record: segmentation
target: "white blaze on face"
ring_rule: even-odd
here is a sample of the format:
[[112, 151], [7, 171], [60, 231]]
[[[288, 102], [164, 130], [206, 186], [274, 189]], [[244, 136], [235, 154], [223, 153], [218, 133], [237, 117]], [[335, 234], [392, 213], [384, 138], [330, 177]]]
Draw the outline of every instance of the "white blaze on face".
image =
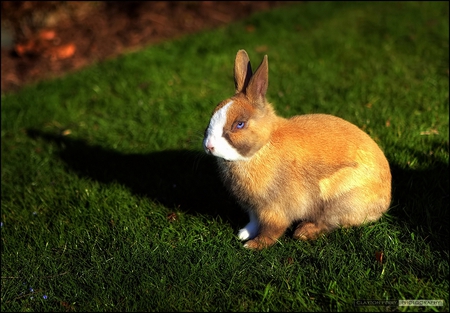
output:
[[206, 152], [218, 157], [225, 159], [229, 161], [243, 160], [247, 159], [238, 153], [238, 151], [224, 138], [223, 133], [224, 127], [226, 123], [227, 119], [227, 112], [233, 101], [230, 101], [225, 105], [213, 114], [208, 127], [206, 131], [205, 136], [203, 142], [203, 146]]

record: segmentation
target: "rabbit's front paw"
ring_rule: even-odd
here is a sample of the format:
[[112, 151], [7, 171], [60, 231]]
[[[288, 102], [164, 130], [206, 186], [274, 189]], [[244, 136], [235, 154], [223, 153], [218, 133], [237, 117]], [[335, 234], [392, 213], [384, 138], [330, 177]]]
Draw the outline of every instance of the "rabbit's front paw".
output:
[[238, 238], [241, 240], [248, 240], [253, 238], [257, 236], [258, 232], [259, 224], [256, 218], [253, 214], [250, 214], [250, 222], [243, 228], [239, 230], [238, 234]]
[[249, 231], [245, 228], [239, 230], [238, 237], [239, 239], [245, 241], [243, 240], [247, 240], [250, 239], [250, 235]]

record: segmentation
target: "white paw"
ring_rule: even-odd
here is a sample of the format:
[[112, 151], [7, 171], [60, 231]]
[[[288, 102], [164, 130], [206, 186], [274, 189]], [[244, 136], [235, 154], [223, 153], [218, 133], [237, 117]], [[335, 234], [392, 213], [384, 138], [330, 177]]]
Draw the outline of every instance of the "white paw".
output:
[[241, 240], [248, 240], [250, 238], [250, 234], [246, 228], [242, 228], [244, 229], [240, 229], [238, 233], [238, 238]]
[[238, 234], [238, 238], [241, 240], [247, 240], [252, 239], [257, 236], [259, 227], [259, 223], [254, 213], [250, 212], [249, 214], [250, 220], [250, 222], [243, 228], [239, 230]]

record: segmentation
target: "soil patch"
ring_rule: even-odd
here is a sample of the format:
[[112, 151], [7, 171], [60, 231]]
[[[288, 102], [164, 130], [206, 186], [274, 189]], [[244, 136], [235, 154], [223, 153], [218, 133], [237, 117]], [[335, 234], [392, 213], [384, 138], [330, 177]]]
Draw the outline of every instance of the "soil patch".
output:
[[94, 62], [117, 56], [125, 52], [141, 48], [145, 46], [203, 30], [218, 27], [248, 16], [253, 13], [292, 3], [291, 1], [130, 1], [86, 2], [82, 1], [1, 1], [2, 38], [1, 57], [1, 93], [17, 90], [29, 83], [62, 75], [70, 71], [77, 70]]

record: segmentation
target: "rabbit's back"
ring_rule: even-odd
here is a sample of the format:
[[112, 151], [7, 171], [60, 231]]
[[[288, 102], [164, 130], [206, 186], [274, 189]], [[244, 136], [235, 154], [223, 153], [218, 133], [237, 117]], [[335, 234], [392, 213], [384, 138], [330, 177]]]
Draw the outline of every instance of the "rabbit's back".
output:
[[333, 203], [335, 211], [346, 217], [341, 219], [336, 217], [336, 223], [343, 225], [359, 225], [362, 219], [377, 220], [390, 204], [391, 176], [388, 163], [382, 151], [370, 137], [356, 126], [340, 118], [323, 114], [307, 114], [293, 117], [289, 119], [280, 119], [275, 127], [268, 143], [255, 154], [248, 162], [219, 162], [225, 182], [244, 207], [255, 208], [267, 206], [269, 202], [277, 206], [289, 220], [306, 219], [315, 219], [316, 215]]

